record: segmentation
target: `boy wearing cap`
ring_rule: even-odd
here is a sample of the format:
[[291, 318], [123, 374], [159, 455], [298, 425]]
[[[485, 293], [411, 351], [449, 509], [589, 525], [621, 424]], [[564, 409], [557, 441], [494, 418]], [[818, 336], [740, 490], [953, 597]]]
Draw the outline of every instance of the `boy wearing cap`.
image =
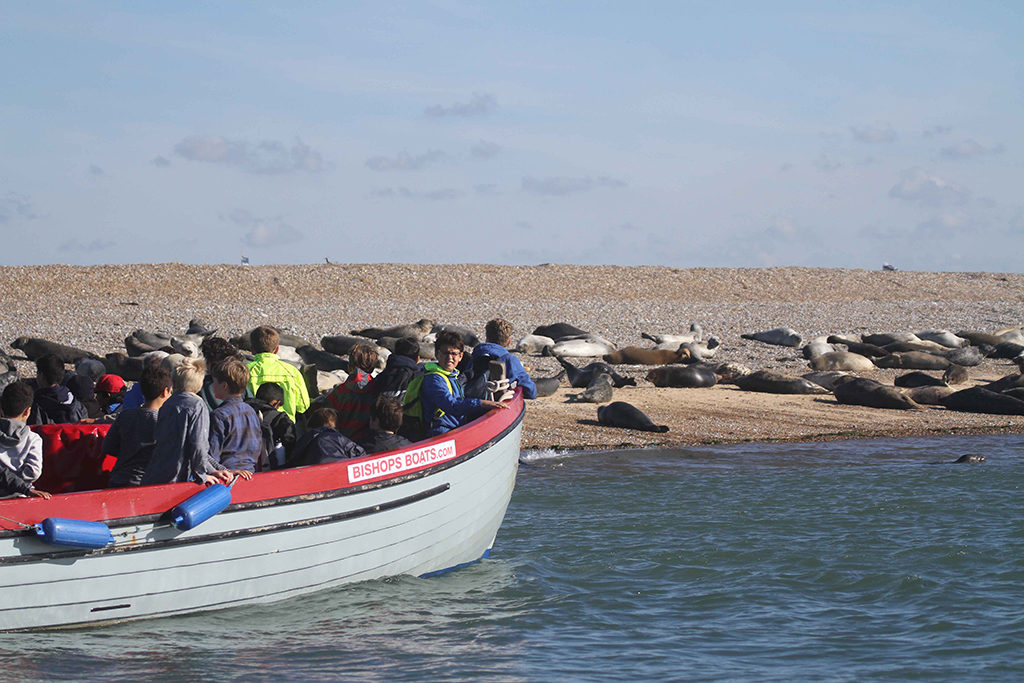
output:
[[[17, 381], [7, 386], [0, 397], [0, 407], [4, 416], [0, 421], [0, 467], [12, 473], [30, 488], [42, 473], [43, 462], [42, 439], [30, 429], [26, 423], [32, 408], [34, 398], [32, 389], [23, 381]], [[7, 492], [29, 493], [12, 480], [16, 490]]]
[[126, 390], [126, 384], [122, 377], [115, 374], [105, 374], [98, 379], [94, 388], [95, 394], [101, 409], [105, 415], [109, 415], [117, 413], [121, 408]]

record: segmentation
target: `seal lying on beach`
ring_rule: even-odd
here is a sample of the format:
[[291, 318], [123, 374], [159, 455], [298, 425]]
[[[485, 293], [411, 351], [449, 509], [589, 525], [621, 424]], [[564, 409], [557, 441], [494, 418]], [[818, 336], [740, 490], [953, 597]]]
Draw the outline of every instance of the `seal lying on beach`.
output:
[[702, 388], [714, 386], [718, 381], [718, 377], [708, 366], [700, 365], [666, 365], [651, 370], [646, 376], [646, 379], [657, 387], [688, 388]]
[[858, 341], [852, 340], [845, 336], [837, 335], [832, 335], [827, 338], [829, 343], [836, 344], [842, 344], [846, 346], [848, 351], [854, 353], [870, 358], [875, 358], [884, 356], [890, 353], [881, 347], [876, 345], [863, 343]]
[[589, 335], [584, 338], [576, 339], [564, 339], [558, 342], [552, 347], [547, 347], [543, 350], [543, 354], [559, 357], [599, 357], [615, 351], [614, 344], [595, 335]]
[[619, 350], [603, 355], [603, 361], [612, 364], [650, 365], [665, 365], [673, 363], [685, 363], [691, 359], [691, 355], [688, 349], [681, 347], [677, 351], [650, 349], [632, 346], [628, 346]]
[[578, 336], [584, 336], [588, 334], [586, 331], [567, 323], [552, 323], [554, 324], [538, 326], [531, 334], [549, 337], [556, 341], [560, 340], [567, 337]]
[[881, 347], [898, 342], [919, 342], [920, 340], [915, 334], [907, 332], [894, 332], [892, 333], [879, 333], [863, 335], [861, 341], [865, 343]]
[[548, 378], [533, 378], [537, 393], [538, 398], [552, 395], [559, 389], [561, 379], [566, 373], [564, 369], [556, 376]]
[[886, 409], [920, 409], [919, 405], [895, 387], [886, 385], [871, 379], [851, 376], [844, 381], [840, 381], [833, 389], [833, 393], [839, 403]]
[[454, 332], [459, 335], [465, 345], [469, 347], [474, 347], [480, 344], [479, 337], [470, 329], [462, 326], [451, 324], [435, 324], [429, 331], [430, 333], [437, 334], [444, 331], [449, 331]]
[[834, 351], [821, 354], [810, 361], [811, 368], [817, 371], [844, 371], [857, 372], [873, 370], [876, 366], [871, 359], [856, 353], [845, 351]]
[[531, 334], [523, 337], [518, 343], [515, 349], [516, 352], [527, 354], [541, 354], [546, 347], [554, 347], [555, 341], [552, 337]]
[[967, 339], [958, 336], [947, 330], [925, 330], [914, 333], [923, 341], [931, 341], [950, 349], [959, 348], [965, 346], [969, 343]]
[[601, 362], [594, 362], [582, 368], [578, 368], [560, 357], [555, 357], [565, 370], [571, 387], [576, 388], [586, 388], [596, 374], [605, 373], [610, 375], [616, 389], [626, 385], [636, 385], [636, 380], [619, 375], [608, 364]]
[[326, 351], [339, 356], [347, 356], [353, 347], [359, 343], [372, 343], [375, 341], [368, 337], [340, 335], [338, 336], [325, 336], [321, 338], [321, 347]]
[[929, 386], [947, 386], [944, 381], [920, 371], [914, 371], [896, 377], [893, 382], [896, 387], [910, 388]]
[[665, 345], [665, 348], [678, 348], [678, 346], [685, 343], [701, 341], [703, 332], [701, 326], [695, 323], [691, 323], [689, 333], [675, 334], [656, 334], [641, 332], [641, 338], [650, 340], [654, 342], [658, 345]]
[[577, 402], [600, 403], [606, 403], [612, 400], [613, 392], [613, 384], [611, 376], [606, 373], [598, 373], [592, 380], [585, 390], [572, 399]]
[[831, 392], [841, 378], [851, 376], [847, 371], [816, 371], [802, 375], [802, 378], [814, 383]]
[[669, 427], [665, 425], [655, 425], [648, 416], [631, 404], [619, 401], [598, 408], [598, 421], [604, 426], [616, 427], [663, 433], [669, 431]]
[[423, 338], [427, 334], [431, 332], [435, 325], [434, 321], [424, 318], [413, 323], [404, 325], [398, 325], [386, 328], [378, 328], [374, 327], [351, 331], [350, 334], [354, 336], [376, 339], [387, 336], [394, 337], [413, 337], [418, 340]]
[[[275, 327], [274, 328], [279, 333], [279, 344], [283, 346], [289, 346], [296, 348], [310, 344], [310, 342], [303, 338]], [[230, 338], [229, 341], [241, 350], [252, 351], [251, 342], [251, 337], [252, 333], [256, 328], [246, 333]]]
[[925, 352], [917, 351], [897, 352], [877, 359], [873, 362], [877, 367], [884, 368], [930, 370], [944, 370], [949, 367], [950, 363], [946, 358]]
[[947, 409], [964, 412], [1009, 415], [1024, 415], [1024, 401], [1004, 394], [994, 392], [981, 387], [971, 387], [951, 394], [941, 401]]
[[764, 370], [760, 370], [737, 378], [733, 382], [742, 390], [766, 393], [785, 394], [822, 394], [829, 393], [826, 389], [803, 378], [788, 376]]
[[71, 364], [82, 358], [98, 359], [97, 354], [74, 347], [39, 338], [22, 336], [17, 338], [11, 343], [11, 347], [21, 350], [30, 361], [35, 361], [45, 355], [55, 355], [66, 364]]
[[925, 386], [909, 388], [904, 390], [904, 394], [916, 403], [923, 405], [933, 405], [940, 406], [945, 398], [957, 390], [951, 387], [944, 385], [938, 386]]
[[942, 381], [948, 385], [966, 383], [969, 379], [969, 374], [965, 367], [958, 364], [954, 364], [947, 368], [942, 377]]
[[295, 349], [297, 353], [305, 364], [313, 364], [319, 371], [328, 372], [339, 370], [348, 371], [348, 361], [333, 353], [318, 349], [311, 345], [306, 345]]
[[752, 333], [741, 334], [741, 338], [753, 340], [773, 345], [792, 347], [799, 347], [803, 342], [801, 335], [791, 328], [780, 327], [769, 330]]

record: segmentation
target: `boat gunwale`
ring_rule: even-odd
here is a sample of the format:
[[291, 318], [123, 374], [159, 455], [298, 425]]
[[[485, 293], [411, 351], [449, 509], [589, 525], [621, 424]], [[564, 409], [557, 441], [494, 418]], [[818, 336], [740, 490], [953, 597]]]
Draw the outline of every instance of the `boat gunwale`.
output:
[[[516, 390], [516, 396], [508, 410], [518, 409], [516, 414], [502, 430], [465, 453], [453, 458], [409, 472], [403, 472], [365, 483], [347, 483], [343, 486], [270, 498], [258, 498], [231, 504], [218, 515], [248, 510], [303, 503], [378, 490], [420, 479], [456, 466], [476, 456], [507, 436], [521, 423], [526, 411], [520, 390]], [[492, 410], [481, 417], [457, 429], [403, 448], [371, 454], [354, 459], [262, 473], [258, 477], [273, 476], [283, 473], [314, 472], [347, 467], [352, 464], [424, 447], [456, 437], [468, 438], [484, 430], [495, 419], [502, 420], [505, 410]], [[119, 527], [155, 523], [167, 518], [172, 505], [158, 512], [95, 519], [114, 527]], [[11, 504], [28, 504], [38, 508], [50, 501], [37, 498], [15, 498], [0, 501], [0, 511]], [[0, 539], [30, 535], [35, 532], [29, 526], [20, 528], [0, 529]], [[95, 494], [108, 491], [139, 491], [149, 487], [134, 487], [130, 489], [105, 489], [53, 495], [63, 497]], [[190, 485], [186, 483], [157, 485], [163, 487], [180, 487]], [[186, 498], [195, 494], [192, 487]], [[6, 520], [0, 515], [0, 525]]]

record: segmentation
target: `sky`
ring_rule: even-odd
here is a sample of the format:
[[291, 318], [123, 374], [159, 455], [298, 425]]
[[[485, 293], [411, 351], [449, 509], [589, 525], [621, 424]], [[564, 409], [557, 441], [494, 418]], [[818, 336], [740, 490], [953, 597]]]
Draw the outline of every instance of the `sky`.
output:
[[1024, 272], [1024, 2], [467, 2], [440, 0], [432, 2], [0, 3], [0, 265], [140, 263], [354, 263], [439, 263], [663, 265], [682, 268], [799, 266], [942, 271]]

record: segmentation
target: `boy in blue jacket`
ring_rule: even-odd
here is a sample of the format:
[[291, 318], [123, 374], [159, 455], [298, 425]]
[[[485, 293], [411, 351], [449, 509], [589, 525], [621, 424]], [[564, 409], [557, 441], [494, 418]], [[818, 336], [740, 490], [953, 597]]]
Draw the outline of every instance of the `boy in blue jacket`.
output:
[[486, 408], [506, 409], [508, 404], [495, 401], [465, 397], [457, 368], [463, 356], [464, 344], [458, 333], [451, 331], [443, 331], [436, 336], [435, 347], [436, 363], [427, 363], [419, 392], [419, 399], [422, 403], [422, 420], [427, 429], [427, 436], [434, 436], [454, 429], [477, 417]]

